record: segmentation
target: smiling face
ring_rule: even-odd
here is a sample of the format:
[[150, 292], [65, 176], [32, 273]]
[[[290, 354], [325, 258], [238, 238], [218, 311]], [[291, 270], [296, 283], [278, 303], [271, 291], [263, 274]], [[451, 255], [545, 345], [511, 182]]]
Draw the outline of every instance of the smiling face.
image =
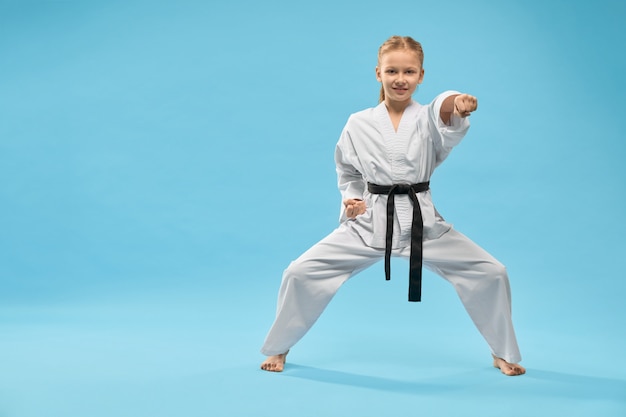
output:
[[399, 49], [386, 52], [382, 55], [376, 68], [376, 76], [378, 81], [382, 83], [386, 104], [395, 107], [398, 105], [407, 105], [411, 102], [411, 97], [418, 85], [422, 82], [424, 74], [419, 57], [414, 51], [403, 49]]

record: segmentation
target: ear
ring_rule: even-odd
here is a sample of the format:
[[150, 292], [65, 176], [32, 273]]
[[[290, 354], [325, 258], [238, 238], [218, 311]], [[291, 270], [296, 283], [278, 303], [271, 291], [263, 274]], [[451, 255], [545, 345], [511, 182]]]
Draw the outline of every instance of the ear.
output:
[[376, 77], [376, 78], [378, 82], [382, 82], [381, 73], [380, 69], [377, 65], [375, 69]]
[[421, 72], [418, 82], [418, 84], [421, 84], [423, 82], [424, 74], [425, 72], [423, 68], [421, 71]]

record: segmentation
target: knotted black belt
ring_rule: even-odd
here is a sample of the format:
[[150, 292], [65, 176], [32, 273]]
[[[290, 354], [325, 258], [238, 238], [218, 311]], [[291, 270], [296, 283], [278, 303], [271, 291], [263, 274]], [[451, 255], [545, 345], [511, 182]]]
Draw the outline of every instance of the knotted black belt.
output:
[[394, 196], [397, 194], [407, 194], [411, 200], [413, 205], [413, 214], [411, 232], [411, 241], [409, 281], [409, 301], [421, 301], [422, 261], [423, 223], [421, 208], [416, 194], [429, 190], [429, 181], [424, 183], [411, 184], [380, 185], [368, 183], [368, 191], [373, 194], [387, 194], [388, 198], [387, 205], [386, 241], [385, 248], [385, 270], [386, 280], [390, 280], [390, 263], [392, 247], [393, 223], [394, 217], [395, 201]]

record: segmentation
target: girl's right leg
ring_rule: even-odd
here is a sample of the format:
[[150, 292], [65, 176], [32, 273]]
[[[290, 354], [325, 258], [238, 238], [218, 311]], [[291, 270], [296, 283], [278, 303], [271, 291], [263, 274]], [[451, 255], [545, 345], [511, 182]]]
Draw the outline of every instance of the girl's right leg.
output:
[[267, 336], [261, 352], [267, 356], [284, 355], [293, 345], [301, 339], [314, 324], [342, 284], [353, 275], [375, 263], [384, 256], [384, 250], [368, 247], [349, 223], [342, 225], [291, 263], [284, 272], [278, 298], [276, 318]]

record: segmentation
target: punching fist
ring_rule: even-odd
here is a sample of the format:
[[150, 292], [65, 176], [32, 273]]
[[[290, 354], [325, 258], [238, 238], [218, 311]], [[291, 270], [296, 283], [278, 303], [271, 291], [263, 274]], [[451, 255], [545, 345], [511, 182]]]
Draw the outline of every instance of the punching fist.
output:
[[466, 94], [461, 94], [454, 97], [454, 115], [458, 116], [463, 118], [469, 116], [471, 112], [475, 111], [477, 108], [477, 101], [476, 97]]
[[366, 209], [366, 205], [364, 201], [356, 199], [347, 199], [343, 201], [343, 203], [345, 208], [345, 212], [347, 217], [353, 219], [359, 215], [365, 213]]

